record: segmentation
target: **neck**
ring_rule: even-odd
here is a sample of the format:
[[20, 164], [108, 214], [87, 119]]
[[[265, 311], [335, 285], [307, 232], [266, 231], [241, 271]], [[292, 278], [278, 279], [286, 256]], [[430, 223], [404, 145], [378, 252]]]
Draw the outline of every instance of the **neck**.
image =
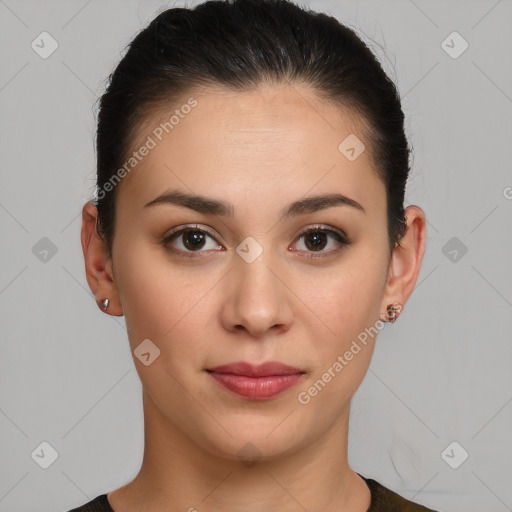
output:
[[251, 459], [251, 449], [247, 447], [248, 459], [228, 458], [210, 450], [208, 444], [201, 446], [159, 413], [149, 396], [145, 392], [143, 396], [144, 407], [145, 447], [142, 465], [138, 474], [132, 481], [107, 495], [114, 512], [156, 512], [173, 510], [194, 511], [251, 512], [267, 512], [271, 510], [279, 510], [283, 512], [321, 510], [327, 512], [365, 512], [370, 504], [370, 491], [364, 482], [348, 465], [347, 456], [349, 404], [341, 420], [317, 438], [313, 444], [297, 447], [293, 453], [267, 458]]

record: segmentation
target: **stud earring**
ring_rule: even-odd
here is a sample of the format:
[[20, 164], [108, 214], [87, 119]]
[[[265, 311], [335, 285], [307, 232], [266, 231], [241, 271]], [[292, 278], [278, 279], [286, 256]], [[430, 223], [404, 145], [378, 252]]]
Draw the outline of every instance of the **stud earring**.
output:
[[109, 303], [109, 299], [107, 297], [102, 303], [103, 310], [106, 310], [108, 307]]
[[395, 302], [395, 303], [387, 305], [387, 310], [385, 314], [380, 314], [380, 321], [394, 323], [402, 311], [403, 305], [399, 302]]

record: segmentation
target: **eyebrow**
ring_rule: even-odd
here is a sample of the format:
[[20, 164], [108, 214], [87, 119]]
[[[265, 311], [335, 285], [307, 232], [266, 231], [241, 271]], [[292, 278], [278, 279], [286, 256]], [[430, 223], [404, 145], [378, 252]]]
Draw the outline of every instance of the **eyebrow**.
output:
[[[160, 195], [151, 201], [144, 205], [144, 208], [163, 204], [174, 205], [191, 209], [201, 213], [233, 218], [234, 214], [234, 206], [230, 203], [199, 195], [191, 194], [176, 190], [170, 190]], [[341, 194], [327, 194], [323, 195], [311, 196], [293, 202], [282, 210], [280, 219], [283, 220], [289, 217], [318, 211], [337, 206], [349, 206], [361, 211], [366, 214], [365, 210], [361, 204], [355, 200]]]

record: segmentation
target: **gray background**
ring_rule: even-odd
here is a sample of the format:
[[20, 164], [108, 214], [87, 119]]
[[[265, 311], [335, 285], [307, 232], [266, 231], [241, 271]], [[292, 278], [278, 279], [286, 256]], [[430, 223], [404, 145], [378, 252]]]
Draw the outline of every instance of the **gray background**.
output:
[[[409, 136], [416, 154], [405, 202], [422, 206], [428, 217], [427, 248], [418, 284], [398, 322], [381, 331], [369, 372], [353, 400], [348, 459], [355, 470], [384, 484], [409, 499], [443, 512], [512, 511], [512, 375], [511, 368], [512, 272], [512, 192], [511, 147], [512, 138], [511, 1], [359, 1], [312, 0], [309, 7], [328, 12], [357, 29], [375, 51], [401, 91]], [[0, 294], [1, 347], [0, 370], [0, 511], [65, 511], [129, 481], [139, 469], [143, 452], [141, 388], [131, 357], [123, 318], [106, 316], [98, 309], [86, 282], [79, 238], [81, 206], [93, 195], [95, 102], [126, 44], [162, 7], [183, 4], [154, 1], [30, 1], [0, 0], [0, 128], [1, 160], [0, 215], [1, 237]], [[30, 45], [44, 30], [51, 34], [59, 48], [45, 60]], [[59, 453], [54, 463], [45, 470], [30, 455], [45, 440]], [[470, 46], [455, 58], [444, 51], [459, 52], [462, 40], [446, 38], [456, 30]], [[460, 465], [464, 449], [470, 456]]]

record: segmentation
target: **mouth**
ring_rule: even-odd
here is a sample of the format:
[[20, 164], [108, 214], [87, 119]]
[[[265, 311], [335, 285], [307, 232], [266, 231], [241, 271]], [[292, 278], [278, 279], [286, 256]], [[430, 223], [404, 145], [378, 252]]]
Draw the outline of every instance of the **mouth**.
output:
[[259, 365], [255, 365], [245, 362], [235, 362], [224, 365], [217, 366], [206, 370], [213, 379], [229, 391], [243, 398], [256, 401], [266, 400], [274, 397], [280, 394], [299, 383], [303, 379], [305, 372], [297, 368], [278, 362], [269, 362]]
[[232, 374], [241, 376], [254, 377], [283, 376], [305, 373], [305, 372], [297, 368], [278, 362], [268, 362], [258, 365], [254, 365], [241, 361], [226, 364], [207, 369], [207, 371], [211, 372], [227, 374]]

